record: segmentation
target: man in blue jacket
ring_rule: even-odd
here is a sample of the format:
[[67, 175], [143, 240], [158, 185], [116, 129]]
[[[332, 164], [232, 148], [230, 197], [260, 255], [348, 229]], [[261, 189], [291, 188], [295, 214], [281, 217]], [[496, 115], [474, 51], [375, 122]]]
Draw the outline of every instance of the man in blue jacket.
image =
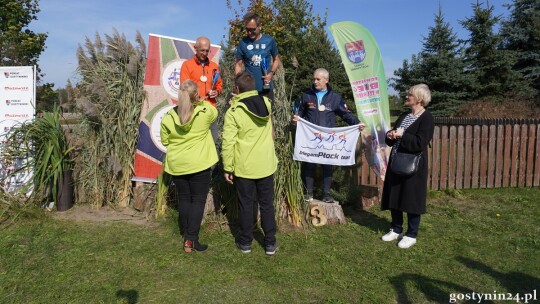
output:
[[[297, 114], [293, 116], [293, 121], [298, 121], [298, 116], [314, 124], [324, 127], [336, 127], [336, 115], [340, 116], [344, 121], [350, 125], [359, 124], [360, 122], [356, 116], [349, 111], [342, 97], [332, 89], [329, 83], [329, 72], [323, 68], [319, 68], [314, 71], [313, 76], [313, 83], [312, 87], [304, 92], [301, 97], [299, 107]], [[317, 164], [313, 163], [304, 162], [302, 168], [302, 178], [307, 191], [306, 198], [308, 202], [313, 200], [313, 195], [314, 177]], [[323, 201], [330, 204], [334, 201], [329, 192], [331, 186], [333, 169], [332, 165], [321, 165], [323, 169]], [[360, 130], [364, 130], [365, 124], [359, 125]]]

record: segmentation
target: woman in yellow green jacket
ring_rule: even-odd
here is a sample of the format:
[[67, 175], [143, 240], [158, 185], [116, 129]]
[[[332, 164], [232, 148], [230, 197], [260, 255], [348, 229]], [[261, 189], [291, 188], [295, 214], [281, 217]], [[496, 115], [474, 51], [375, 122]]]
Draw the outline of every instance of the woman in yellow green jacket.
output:
[[171, 175], [176, 188], [179, 214], [179, 225], [184, 237], [184, 252], [204, 251], [209, 247], [199, 243], [199, 232], [211, 178], [211, 167], [218, 162], [218, 157], [213, 139], [210, 130], [210, 125], [216, 120], [218, 113], [216, 108], [206, 101], [199, 101], [198, 88], [194, 81], [188, 80], [182, 83], [179, 93], [177, 106], [167, 112], [161, 123], [161, 142], [167, 149], [164, 164], [164, 171]]

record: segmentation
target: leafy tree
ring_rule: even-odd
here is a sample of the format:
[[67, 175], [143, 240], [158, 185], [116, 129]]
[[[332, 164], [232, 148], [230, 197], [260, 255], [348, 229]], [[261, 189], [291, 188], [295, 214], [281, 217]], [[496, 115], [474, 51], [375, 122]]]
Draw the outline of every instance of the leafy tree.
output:
[[500, 16], [493, 16], [494, 7], [489, 5], [483, 8], [483, 4], [478, 1], [472, 5], [473, 11], [473, 16], [460, 22], [470, 33], [470, 38], [466, 40], [467, 46], [464, 53], [466, 66], [466, 73], [471, 76], [470, 88], [471, 98], [502, 97], [515, 92], [525, 93], [531, 91], [527, 89], [528, 85], [524, 78], [512, 68], [516, 61], [511, 51], [498, 49], [503, 37], [493, 32], [493, 27], [498, 24], [501, 18]]
[[52, 83], [46, 83], [36, 87], [36, 96], [38, 96], [38, 100], [36, 104], [36, 112], [48, 112], [52, 111], [54, 106], [58, 101], [58, 97], [57, 93], [53, 90], [54, 84]]
[[28, 26], [32, 20], [37, 20], [36, 14], [40, 11], [38, 7], [38, 0], [0, 0], [2, 9], [0, 11], [0, 66], [37, 65], [38, 59], [40, 55], [45, 49], [45, 41], [47, 37], [47, 33], [35, 33], [28, 28]]
[[[313, 15], [312, 5], [306, 0], [274, 0], [267, 6], [264, 0], [252, 0], [247, 7], [239, 0], [239, 10], [233, 9], [235, 19], [229, 20], [229, 39], [228, 44], [230, 52], [234, 52], [239, 40], [245, 36], [244, 26], [242, 20], [243, 15], [249, 11], [256, 11], [260, 16], [264, 33], [272, 36], [276, 39], [285, 72], [286, 96], [294, 100], [298, 98], [303, 90], [311, 85], [312, 72], [317, 68], [324, 67], [330, 72], [331, 84], [335, 90], [343, 94], [346, 99], [351, 101], [349, 106], [352, 106], [352, 94], [350, 85], [337, 50], [329, 39], [325, 31], [326, 21], [326, 16]], [[227, 5], [232, 9], [230, 0]], [[229, 56], [225, 52], [225, 57]]]
[[505, 49], [517, 52], [517, 61], [514, 68], [525, 76], [532, 84], [537, 91], [540, 91], [540, 0], [515, 0], [507, 6], [511, 11], [510, 17], [502, 23], [501, 33], [504, 38], [502, 45]]

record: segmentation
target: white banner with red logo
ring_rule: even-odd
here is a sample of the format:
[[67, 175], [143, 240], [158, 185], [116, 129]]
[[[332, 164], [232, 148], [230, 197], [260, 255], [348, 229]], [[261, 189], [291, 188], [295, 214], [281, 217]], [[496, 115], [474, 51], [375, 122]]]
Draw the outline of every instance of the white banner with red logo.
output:
[[358, 139], [360, 134], [359, 125], [354, 125], [345, 127], [333, 128], [326, 128], [311, 123], [299, 117], [297, 125], [293, 159], [299, 161], [322, 164], [342, 166], [355, 165], [355, 151]]
[[30, 172], [13, 175], [12, 173], [22, 166], [23, 159], [13, 159], [3, 151], [6, 141], [6, 133], [13, 127], [33, 119], [35, 114], [35, 68], [32, 66], [22, 66], [20, 67], [0, 67], [0, 143], [0, 180], [7, 191], [13, 191], [20, 188], [23, 182], [29, 178]]

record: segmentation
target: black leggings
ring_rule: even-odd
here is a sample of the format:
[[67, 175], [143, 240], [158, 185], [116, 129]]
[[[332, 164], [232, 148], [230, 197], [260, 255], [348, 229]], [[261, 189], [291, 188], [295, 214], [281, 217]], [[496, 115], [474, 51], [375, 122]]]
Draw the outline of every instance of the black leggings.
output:
[[211, 178], [211, 172], [210, 168], [205, 170], [191, 174], [177, 176], [173, 176], [173, 181], [176, 188], [179, 217], [179, 226], [183, 234], [185, 240], [189, 240], [198, 241], [199, 237], [198, 236], [204, 212], [205, 205]]

